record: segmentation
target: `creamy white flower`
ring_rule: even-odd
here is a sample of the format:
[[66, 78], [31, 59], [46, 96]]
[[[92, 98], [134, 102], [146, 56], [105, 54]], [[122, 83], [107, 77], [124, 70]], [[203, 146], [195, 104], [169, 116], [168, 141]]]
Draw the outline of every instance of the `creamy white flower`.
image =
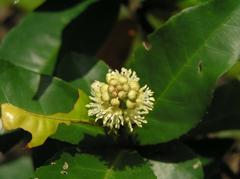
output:
[[153, 93], [147, 86], [140, 87], [139, 83], [139, 79], [134, 71], [122, 68], [120, 73], [118, 70], [112, 71], [111, 69], [106, 75], [106, 82], [102, 82], [96, 81], [91, 85], [91, 94], [90, 98], [92, 102], [87, 105], [88, 111], [88, 115], [96, 117], [95, 122], [101, 120], [104, 127], [108, 127], [110, 130], [110, 132], [116, 132], [122, 126], [127, 125], [132, 133], [134, 126], [142, 127], [142, 123], [147, 123], [147, 120], [145, 120], [145, 115], [149, 113], [149, 111], [153, 109], [153, 104], [154, 100]]

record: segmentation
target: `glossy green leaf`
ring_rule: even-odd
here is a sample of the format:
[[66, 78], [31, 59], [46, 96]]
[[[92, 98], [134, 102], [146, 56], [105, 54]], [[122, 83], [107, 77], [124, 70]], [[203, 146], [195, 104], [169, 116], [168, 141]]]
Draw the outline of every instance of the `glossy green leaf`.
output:
[[[105, 81], [106, 73], [108, 72], [109, 68], [107, 64], [106, 64], [102, 61], [97, 59], [97, 58], [86, 55], [85, 55], [74, 53], [67, 55], [65, 60], [63, 60], [62, 66], [57, 69], [57, 76], [64, 80], [68, 81], [73, 87], [82, 89], [85, 93], [90, 95], [90, 87], [92, 83], [96, 80], [101, 81]], [[65, 67], [68, 66], [67, 68]]]
[[33, 166], [32, 161], [30, 157], [25, 156], [20, 158], [19, 158], [15, 160], [5, 163], [1, 164], [0, 167], [0, 178], [3, 179], [11, 179], [15, 178], [20, 179], [25, 179], [30, 178], [33, 174]]
[[[57, 75], [61, 78], [67, 81], [76, 89], [81, 88], [86, 94], [90, 95], [90, 86], [95, 80], [104, 81], [109, 68], [103, 61], [100, 61], [93, 57], [86, 55], [82, 55], [75, 53], [70, 54], [65, 57], [68, 60], [63, 60], [66, 64], [62, 63], [61, 67], [57, 69]], [[85, 133], [90, 134], [92, 136], [96, 136], [100, 134], [104, 134], [103, 129], [98, 127], [75, 124], [72, 124], [70, 129], [64, 125], [60, 125], [56, 133], [51, 137], [60, 140], [69, 142], [73, 144], [78, 144], [80, 140], [84, 139]], [[64, 67], [68, 65], [68, 69]]]
[[[82, 153], [84, 154], [77, 154], [73, 156], [66, 153], [63, 154], [59, 160], [54, 161], [55, 165], [42, 166], [36, 170], [35, 177], [42, 178], [56, 178], [63, 179], [61, 178], [72, 179], [76, 179], [80, 178], [93, 179], [97, 178], [100, 179], [125, 179], [129, 178], [148, 179], [156, 179], [156, 178], [150, 168], [150, 165], [141, 158], [137, 153], [133, 152], [123, 151], [119, 151], [113, 155], [109, 154], [108, 159], [106, 160], [93, 155]], [[66, 170], [63, 170], [64, 164], [69, 166]]]
[[193, 128], [201, 119], [211, 98], [215, 85], [217, 79], [234, 65], [239, 57], [240, 47], [240, 1], [232, 0], [227, 1], [223, 0], [215, 0], [196, 7], [190, 8], [173, 17], [161, 28], [149, 36], [149, 43], [147, 48], [140, 47], [136, 50], [135, 59], [130, 67], [135, 70], [141, 78], [142, 82], [148, 84], [155, 93], [156, 103], [153, 111], [147, 117], [148, 123], [142, 128], [136, 131], [138, 140], [142, 144], [151, 144], [168, 141], [178, 137]]
[[74, 80], [70, 83], [73, 87], [78, 88], [80, 88], [84, 90], [84, 92], [90, 95], [90, 87], [93, 82], [97, 80], [100, 81], [105, 81], [106, 75], [109, 69], [109, 68], [104, 62], [100, 61], [96, 63], [93, 68], [88, 71], [85, 75], [80, 78]]
[[86, 135], [89, 135], [95, 137], [99, 135], [104, 135], [105, 133], [104, 129], [98, 126], [90, 125], [85, 125], [73, 123], [69, 126], [67, 126], [64, 124], [60, 124], [55, 134], [50, 137], [52, 138], [73, 144], [77, 144], [82, 140], [83, 140]]
[[81, 13], [97, 0], [86, 0], [72, 8], [58, 12], [37, 12], [31, 13], [24, 18], [19, 25], [14, 28], [2, 41], [0, 48], [0, 58], [8, 61], [16, 65], [32, 71], [37, 72], [44, 74], [52, 74], [56, 62], [56, 58], [61, 44], [61, 36], [62, 32], [66, 26], [70, 23], [70, 21]]
[[82, 122], [83, 123], [89, 123], [91, 124], [92, 122], [89, 116], [88, 115], [87, 108], [84, 106], [90, 102], [89, 98], [83, 91], [79, 90], [78, 89], [79, 93], [79, 97], [75, 104], [73, 108], [70, 112], [66, 113], [57, 113], [49, 116], [51, 117], [58, 118], [62, 120], [63, 121], [70, 121], [74, 123]]
[[[47, 173], [52, 178], [69, 178], [73, 179], [78, 178], [84, 178], [123, 179], [131, 177], [134, 178], [145, 178], [172, 179], [176, 178], [183, 179], [203, 179], [203, 170], [201, 162], [191, 150], [183, 145], [178, 143], [163, 144], [160, 146], [146, 146], [146, 151], [142, 150], [141, 151], [142, 158], [137, 152], [131, 152], [124, 150], [119, 150], [110, 145], [103, 147], [103, 142], [102, 140], [94, 144], [90, 144], [83, 149], [82, 153], [72, 156], [66, 153], [63, 154], [60, 159], [49, 161], [49, 165], [43, 166], [37, 169], [35, 176], [44, 179]], [[67, 164], [69, 169], [63, 170], [63, 166]], [[100, 148], [92, 147], [94, 146], [99, 146]], [[84, 152], [86, 151], [92, 153], [90, 154]], [[50, 161], [53, 165], [50, 165]], [[80, 146], [79, 150], [81, 150]]]
[[151, 167], [154, 173], [157, 177], [159, 179], [176, 179], [174, 178], [183, 179], [203, 179], [203, 168], [200, 159], [192, 152], [193, 151], [184, 145], [178, 142], [169, 142], [171, 143], [166, 143], [159, 145], [146, 147], [144, 153], [142, 152], [143, 157], [150, 159], [148, 161], [151, 165]]
[[[41, 76], [33, 72], [20, 68], [9, 63], [10, 62], [0, 61], [0, 104], [9, 103], [23, 109], [15, 108], [10, 108], [22, 111], [25, 115], [24, 120], [29, 120], [29, 118], [34, 118], [35, 121], [29, 122], [29, 124], [33, 124], [38, 129], [31, 128], [31, 131], [42, 140], [37, 140], [37, 145], [41, 144], [45, 139], [48, 136], [54, 133], [56, 129], [59, 122], [47, 121], [42, 127], [35, 124], [43, 124], [37, 122], [35, 119], [39, 117], [44, 119], [40, 119], [45, 121], [46, 116], [43, 116], [42, 114], [47, 115], [55, 113], [62, 113], [54, 116], [57, 117], [57, 120], [62, 119], [61, 122], [70, 120], [75, 123], [80, 119], [86, 122], [90, 120], [87, 114], [87, 110], [85, 106], [88, 102], [88, 97], [83, 93], [76, 104], [74, 109], [74, 105], [78, 97], [78, 93], [76, 89], [73, 88], [66, 83], [56, 78], [47, 78], [47, 82], [45, 78], [41, 80]], [[93, 129], [89, 127], [79, 127], [78, 132], [74, 132], [75, 136], [75, 141], [82, 138], [85, 133], [95, 135], [104, 133], [101, 129], [94, 130], [96, 127]], [[50, 127], [50, 131], [42, 135], [42, 132], [38, 133], [37, 131], [43, 129], [49, 123], [51, 123]], [[36, 115], [31, 116], [31, 113], [36, 113], [42, 115], [36, 117]], [[73, 131], [72, 130], [71, 126], [65, 126], [69, 131]], [[68, 136], [66, 136], [61, 140], [68, 141]], [[70, 135], [70, 140], [72, 141], [73, 135]], [[17, 111], [16, 115], [21, 115]], [[67, 112], [69, 114], [62, 114]], [[68, 112], [74, 110], [69, 113]], [[83, 130], [79, 129], [83, 128]]]
[[0, 104], [9, 103], [24, 109], [28, 111], [43, 114], [50, 114], [60, 112], [67, 112], [71, 110], [76, 101], [78, 97], [78, 91], [70, 86], [65, 82], [59, 79], [55, 78], [46, 77], [13, 65], [6, 61], [0, 60]]
[[[88, 103], [89, 99], [82, 91], [79, 91], [79, 97], [73, 108], [70, 112], [66, 113], [58, 113], [50, 115], [43, 115], [29, 112], [17, 107], [7, 103], [1, 105], [1, 117], [4, 129], [7, 130], [13, 130], [19, 128], [21, 128], [31, 133], [33, 139], [28, 143], [28, 147], [32, 148], [41, 145], [45, 142], [48, 137], [55, 133], [57, 129], [59, 124], [62, 123], [69, 125], [72, 123], [79, 123], [82, 125], [86, 124], [91, 125], [95, 125], [92, 120], [88, 117], [87, 110], [85, 106]], [[91, 126], [86, 126], [87, 130], [91, 130]], [[84, 128], [85, 126], [81, 127]], [[75, 132], [76, 137], [77, 136]], [[94, 128], [93, 129], [95, 132]]]
[[[109, 67], [102, 61], [100, 61], [93, 57], [86, 55], [82, 55], [73, 53], [64, 57], [68, 60], [63, 60], [66, 64], [63, 63], [61, 67], [57, 71], [57, 75], [61, 78], [69, 82], [73, 87], [77, 89], [79, 88], [83, 90], [86, 94], [90, 95], [90, 87], [92, 83], [96, 80], [103, 81], [105, 80], [105, 76], [108, 71]], [[60, 140], [69, 142], [73, 144], [78, 144], [84, 137], [86, 133], [92, 136], [96, 136], [104, 133], [103, 129], [98, 127], [84, 125], [75, 124], [71, 124], [71, 128], [67, 127], [64, 125], [60, 125], [56, 133], [51, 137]], [[68, 65], [68, 69], [64, 67]]]

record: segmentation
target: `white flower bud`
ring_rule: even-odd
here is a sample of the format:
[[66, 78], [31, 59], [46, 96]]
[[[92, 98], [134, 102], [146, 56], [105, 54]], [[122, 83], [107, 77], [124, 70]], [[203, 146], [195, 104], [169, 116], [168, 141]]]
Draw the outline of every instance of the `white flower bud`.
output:
[[108, 85], [106, 84], [104, 84], [100, 87], [101, 93], [104, 93], [108, 91]]
[[107, 92], [103, 92], [105, 93], [102, 93], [102, 100], [106, 102], [110, 100], [110, 97], [108, 93]]
[[111, 85], [110, 85], [108, 89], [109, 93], [113, 93], [111, 92], [115, 91], [115, 87]]
[[135, 100], [137, 97], [137, 92], [134, 90], [130, 90], [128, 94], [128, 98], [131, 100]]
[[111, 99], [111, 105], [115, 106], [119, 106], [120, 105], [120, 101], [116, 98], [112, 98], [114, 99]]
[[120, 76], [118, 80], [119, 80], [119, 82], [123, 84], [126, 83], [128, 82], [126, 81], [128, 81], [126, 77], [122, 76]]
[[129, 85], [132, 90], [136, 90], [136, 91], [140, 89], [140, 86], [138, 82], [136, 81], [131, 81], [129, 84]]
[[119, 94], [115, 91], [114, 90], [111, 94], [112, 97], [117, 97], [118, 95]]
[[111, 79], [111, 75], [112, 74], [108, 73], [106, 75], [106, 82], [109, 83]]
[[118, 89], [119, 91], [123, 89], [123, 86], [121, 85], [117, 85], [116, 89], [117, 87], [117, 91]]
[[121, 91], [118, 93], [118, 97], [121, 99], [124, 99], [126, 97], [127, 93], [125, 91]]
[[93, 91], [98, 92], [100, 92], [100, 82], [96, 81], [93, 83], [92, 83], [91, 87]]
[[109, 83], [109, 84], [114, 86], [118, 84], [118, 81], [114, 79], [111, 79]]
[[127, 108], [129, 109], [133, 109], [135, 106], [137, 104], [129, 100], [127, 100], [126, 103]]
[[129, 88], [130, 88], [128, 84], [124, 84], [123, 86], [123, 90], [127, 92], [128, 92]]

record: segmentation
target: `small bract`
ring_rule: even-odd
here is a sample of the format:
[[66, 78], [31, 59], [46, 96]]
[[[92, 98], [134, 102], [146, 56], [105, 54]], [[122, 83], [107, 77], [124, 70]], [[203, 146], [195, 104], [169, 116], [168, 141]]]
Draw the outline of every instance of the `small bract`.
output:
[[95, 122], [101, 120], [104, 127], [108, 127], [110, 130], [110, 132], [117, 132], [120, 127], [127, 125], [132, 133], [134, 126], [142, 127], [142, 123], [147, 123], [147, 120], [145, 120], [145, 115], [149, 113], [149, 111], [153, 109], [153, 104], [154, 100], [153, 93], [147, 85], [140, 87], [139, 83], [139, 79], [134, 71], [122, 68], [120, 73], [118, 70], [112, 71], [111, 69], [106, 75], [106, 82], [102, 82], [96, 81], [91, 85], [91, 94], [90, 98], [92, 102], [85, 107], [89, 108], [88, 113], [89, 116], [96, 116]]

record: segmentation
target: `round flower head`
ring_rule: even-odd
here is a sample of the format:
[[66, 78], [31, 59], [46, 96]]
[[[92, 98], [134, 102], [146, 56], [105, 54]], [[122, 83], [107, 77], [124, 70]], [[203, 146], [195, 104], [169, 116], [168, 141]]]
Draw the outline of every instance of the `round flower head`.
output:
[[103, 125], [104, 126], [109, 128], [111, 132], [116, 132], [122, 126], [127, 125], [132, 133], [134, 126], [142, 127], [142, 123], [146, 123], [148, 122], [144, 119], [146, 114], [153, 108], [153, 101], [154, 103], [153, 92], [146, 86], [140, 87], [139, 83], [139, 79], [134, 71], [122, 68], [120, 73], [118, 70], [112, 71], [110, 69], [106, 76], [106, 82], [102, 82], [96, 81], [91, 85], [91, 94], [90, 98], [92, 102], [86, 106], [89, 108], [88, 112], [89, 116], [96, 116], [95, 122], [101, 120]]

